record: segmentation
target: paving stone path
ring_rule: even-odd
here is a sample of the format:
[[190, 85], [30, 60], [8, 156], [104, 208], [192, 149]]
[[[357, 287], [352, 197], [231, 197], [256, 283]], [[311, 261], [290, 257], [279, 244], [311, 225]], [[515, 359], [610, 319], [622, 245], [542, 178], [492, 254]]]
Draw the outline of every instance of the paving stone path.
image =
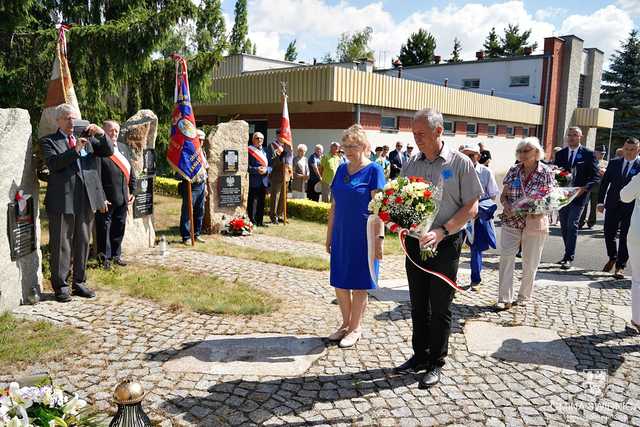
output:
[[[490, 308], [497, 294], [497, 257], [487, 257], [483, 284], [475, 291], [457, 294], [453, 304], [453, 325], [448, 357], [441, 384], [429, 390], [418, 390], [416, 375], [394, 375], [390, 369], [411, 355], [410, 304], [387, 298], [371, 299], [366, 314], [364, 335], [355, 348], [344, 350], [327, 343], [327, 348], [303, 375], [282, 377], [246, 374], [226, 375], [177, 372], [165, 368], [165, 363], [180, 357], [181, 352], [215, 335], [272, 334], [327, 336], [339, 325], [338, 307], [331, 302], [335, 295], [328, 283], [328, 272], [309, 271], [207, 254], [173, 246], [164, 257], [152, 251], [130, 258], [131, 262], [209, 273], [231, 280], [238, 279], [270, 292], [282, 300], [282, 309], [273, 314], [252, 317], [203, 315], [177, 311], [152, 303], [101, 290], [95, 300], [79, 300], [64, 305], [49, 301], [19, 308], [16, 313], [27, 318], [44, 319], [77, 327], [87, 335], [89, 341], [72, 360], [32, 367], [26, 372], [0, 373], [0, 384], [22, 374], [48, 370], [57, 382], [94, 401], [99, 408], [113, 410], [109, 395], [118, 381], [129, 375], [140, 380], [148, 391], [144, 409], [161, 425], [452, 425], [502, 426], [569, 425], [640, 425], [640, 338], [627, 330], [625, 320], [616, 316], [609, 306], [630, 306], [630, 281], [614, 281], [596, 274], [572, 270], [572, 277], [581, 276], [592, 285], [570, 287], [559, 280], [537, 287], [531, 303], [497, 315]], [[578, 364], [573, 369], [553, 366], [541, 350], [530, 364], [470, 353], [465, 332], [466, 323], [482, 321], [494, 327], [548, 328], [560, 337], [555, 344], [568, 346]], [[382, 280], [405, 280], [403, 258], [386, 257], [382, 270]], [[241, 241], [259, 248], [282, 246], [283, 240], [262, 236]], [[321, 245], [300, 244], [298, 253], [319, 254]], [[469, 281], [465, 256], [459, 280], [462, 284]], [[564, 275], [550, 265], [542, 265], [543, 273]]]

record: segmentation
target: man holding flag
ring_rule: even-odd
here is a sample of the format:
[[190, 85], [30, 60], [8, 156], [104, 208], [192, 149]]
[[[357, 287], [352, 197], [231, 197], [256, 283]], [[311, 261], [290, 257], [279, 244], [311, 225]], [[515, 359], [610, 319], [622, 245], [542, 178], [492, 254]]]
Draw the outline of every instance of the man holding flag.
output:
[[[191, 199], [191, 183], [205, 163], [202, 157], [201, 142], [197, 132], [194, 115], [190, 100], [186, 59], [174, 54], [173, 58], [176, 62], [176, 82], [174, 99], [176, 104], [172, 117], [172, 124], [170, 136], [170, 142], [167, 152], [167, 161], [186, 182], [187, 186], [186, 191], [188, 198]], [[193, 208], [189, 199], [188, 208], [191, 240], [194, 245]]]

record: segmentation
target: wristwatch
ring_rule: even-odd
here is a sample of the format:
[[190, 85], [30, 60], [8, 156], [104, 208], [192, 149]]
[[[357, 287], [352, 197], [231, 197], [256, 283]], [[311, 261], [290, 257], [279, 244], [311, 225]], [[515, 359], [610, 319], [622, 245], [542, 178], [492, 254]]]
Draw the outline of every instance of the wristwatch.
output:
[[444, 225], [441, 225], [440, 227], [443, 231], [443, 233], [444, 237], [450, 236], [449, 235], [450, 233], [449, 232]]

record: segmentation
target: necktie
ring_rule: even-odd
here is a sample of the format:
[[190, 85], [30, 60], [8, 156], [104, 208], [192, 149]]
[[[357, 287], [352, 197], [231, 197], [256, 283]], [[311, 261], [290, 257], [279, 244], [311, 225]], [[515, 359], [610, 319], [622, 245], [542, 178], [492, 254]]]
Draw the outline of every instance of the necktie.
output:
[[75, 148], [76, 144], [76, 141], [74, 136], [73, 135], [69, 135], [68, 138], [68, 144], [69, 148]]
[[622, 178], [626, 178], [629, 169], [630, 163], [629, 161], [625, 161], [625, 165], [623, 169], [622, 176]]
[[569, 167], [573, 167], [573, 164], [575, 151], [570, 151], [569, 163]]

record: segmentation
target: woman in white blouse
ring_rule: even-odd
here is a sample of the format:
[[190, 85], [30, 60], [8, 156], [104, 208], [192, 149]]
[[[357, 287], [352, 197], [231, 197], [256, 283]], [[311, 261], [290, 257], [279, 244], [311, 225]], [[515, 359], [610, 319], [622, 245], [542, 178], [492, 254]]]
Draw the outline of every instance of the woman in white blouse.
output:
[[635, 201], [635, 205], [631, 220], [631, 223], [627, 238], [629, 254], [629, 261], [632, 271], [632, 318], [631, 322], [640, 334], [640, 174], [636, 174], [632, 179], [620, 192], [620, 201], [627, 203]]

